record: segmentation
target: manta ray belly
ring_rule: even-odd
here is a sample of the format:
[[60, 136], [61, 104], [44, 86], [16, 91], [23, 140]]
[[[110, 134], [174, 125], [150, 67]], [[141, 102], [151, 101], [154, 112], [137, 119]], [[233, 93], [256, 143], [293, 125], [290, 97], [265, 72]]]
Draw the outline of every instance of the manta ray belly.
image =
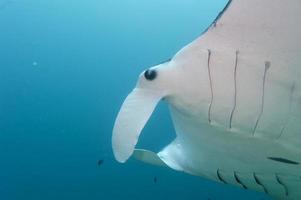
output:
[[[171, 160], [179, 165], [183, 171], [195, 175], [206, 177], [210, 179], [245, 188], [267, 193], [270, 195], [281, 199], [289, 195], [293, 195], [292, 182], [296, 185], [300, 185], [299, 175], [301, 172], [299, 164], [291, 165], [290, 163], [300, 163], [301, 153], [297, 146], [285, 140], [289, 134], [288, 129], [300, 130], [300, 123], [295, 123], [292, 127], [287, 124], [301, 120], [293, 115], [298, 115], [298, 95], [297, 83], [287, 77], [292, 76], [292, 72], [283, 67], [281, 60], [266, 57], [258, 59], [258, 55], [248, 55], [242, 52], [232, 50], [227, 52], [210, 50], [208, 54], [208, 61], [207, 66], [199, 66], [208, 69], [208, 88], [211, 92], [211, 100], [209, 104], [193, 104], [196, 102], [188, 102], [188, 107], [182, 104], [171, 105], [171, 112], [177, 134], [177, 143], [181, 148], [181, 154], [171, 155]], [[205, 110], [209, 113], [204, 112], [196, 113], [195, 110]], [[276, 161], [269, 158], [283, 158]], [[195, 99], [203, 95], [197, 93]], [[293, 177], [294, 181], [289, 181], [289, 177]], [[197, 58], [204, 60], [205, 56]], [[289, 187], [292, 192], [287, 192]], [[166, 149], [174, 149], [173, 146]], [[204, 55], [207, 51], [202, 51]]]
[[182, 113], [172, 106], [171, 111], [177, 134], [177, 142], [181, 147], [182, 152], [176, 156], [172, 155], [172, 160], [178, 163], [182, 170], [188, 173], [208, 178], [217, 181], [238, 186], [244, 188], [268, 193], [270, 195], [281, 199], [286, 196], [293, 195], [294, 189], [288, 192], [288, 188], [292, 188], [292, 184], [301, 185], [301, 180], [300, 176], [301, 172], [300, 166], [301, 156], [300, 152], [294, 150], [269, 139], [242, 134], [225, 129], [223, 127], [210, 124], [208, 122], [202, 123]]
[[[214, 49], [198, 51], [198, 55], [191, 53], [188, 49], [196, 50], [193, 44], [174, 58], [175, 62], [180, 60], [182, 65], [195, 69], [190, 76], [194, 82], [186, 83], [193, 88], [193, 97], [186, 96], [176, 102], [171, 99], [166, 99], [171, 106], [171, 111], [178, 139], [183, 146], [183, 150], [190, 149], [192, 154], [204, 154], [206, 158], [216, 157], [216, 168], [223, 160], [230, 164], [229, 169], [240, 164], [242, 170], [264, 172], [273, 169], [278, 170], [277, 165], [266, 157], [278, 157], [299, 162], [301, 154], [299, 146], [289, 142], [288, 129], [301, 130], [301, 123], [296, 123], [288, 128], [289, 123], [301, 120], [294, 115], [300, 115], [299, 110], [292, 108], [300, 106], [299, 100], [300, 84], [291, 70], [284, 65], [286, 61], [267, 54], [263, 55], [232, 49]], [[195, 62], [191, 63], [181, 60], [185, 53], [190, 54]], [[196, 84], [202, 83], [197, 77], [206, 80], [207, 91], [202, 84], [198, 92]], [[300, 135], [295, 138], [301, 140]], [[205, 159], [206, 164], [210, 163]], [[196, 69], [204, 69], [198, 71]]]

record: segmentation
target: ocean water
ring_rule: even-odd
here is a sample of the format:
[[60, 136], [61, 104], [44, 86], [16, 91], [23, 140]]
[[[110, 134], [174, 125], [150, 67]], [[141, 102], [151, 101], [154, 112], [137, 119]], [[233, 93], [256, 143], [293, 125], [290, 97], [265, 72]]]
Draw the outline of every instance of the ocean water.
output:
[[[127, 199], [161, 200], [170, 199], [178, 200], [187, 199], [222, 200], [226, 199], [265, 200], [271, 199], [265, 195], [210, 181], [163, 168], [147, 165], [131, 159], [125, 164], [119, 164], [114, 160], [111, 147], [111, 137], [113, 124], [121, 104], [128, 93], [134, 86], [140, 72], [147, 68], [171, 57], [180, 49], [200, 35], [209, 25], [225, 5], [228, 0], [151, 0], [71, 0], [0, 0], [0, 200], [37, 200], [70, 199], [74, 200]], [[175, 135], [166, 104], [161, 103], [145, 128], [138, 146], [156, 151], [167, 145]]]

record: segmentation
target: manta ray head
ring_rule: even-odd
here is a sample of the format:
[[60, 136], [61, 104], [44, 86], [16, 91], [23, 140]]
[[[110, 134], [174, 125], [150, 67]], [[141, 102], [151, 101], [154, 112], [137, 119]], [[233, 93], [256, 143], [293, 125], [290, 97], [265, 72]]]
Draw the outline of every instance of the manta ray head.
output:
[[[136, 86], [130, 94], [126, 98], [117, 116], [113, 130], [112, 141], [112, 146], [114, 155], [117, 161], [121, 162], [125, 162], [132, 154], [138, 141], [139, 136], [141, 132], [159, 101], [163, 99], [175, 110], [189, 117], [194, 118], [199, 117], [202, 113], [206, 115], [206, 111], [202, 110], [203, 107], [207, 109], [210, 101], [210, 89], [208, 77], [207, 62], [207, 51], [203, 52], [196, 51], [190, 52], [185, 48], [179, 52], [169, 61], [150, 68], [141, 73]], [[199, 58], [194, 60], [193, 57]]]
[[114, 125], [112, 139], [112, 146], [114, 155], [117, 161], [121, 162], [125, 162], [132, 154], [138, 141], [138, 138], [144, 126], [147, 122], [159, 101], [163, 99], [171, 103], [176, 103], [177, 97], [184, 96], [178, 92], [181, 91], [181, 68], [179, 67], [172, 60], [170, 61], [166, 62], [150, 68], [141, 73], [138, 79], [137, 85], [125, 100], [119, 112]]
[[143, 90], [148, 91], [151, 93], [155, 93], [161, 96], [161, 98], [165, 98], [173, 94], [173, 89], [174, 91], [177, 80], [177, 70], [173, 66], [170, 61], [163, 63], [147, 69], [142, 72], [139, 76], [135, 89], [139, 89]]

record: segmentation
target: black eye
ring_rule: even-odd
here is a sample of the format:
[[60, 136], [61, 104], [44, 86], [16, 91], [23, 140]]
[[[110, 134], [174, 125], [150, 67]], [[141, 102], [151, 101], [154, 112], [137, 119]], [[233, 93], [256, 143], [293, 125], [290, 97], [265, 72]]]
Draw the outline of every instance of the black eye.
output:
[[155, 70], [151, 70], [149, 69], [144, 72], [144, 76], [147, 80], [151, 80], [150, 81], [155, 79], [157, 76], [157, 71]]

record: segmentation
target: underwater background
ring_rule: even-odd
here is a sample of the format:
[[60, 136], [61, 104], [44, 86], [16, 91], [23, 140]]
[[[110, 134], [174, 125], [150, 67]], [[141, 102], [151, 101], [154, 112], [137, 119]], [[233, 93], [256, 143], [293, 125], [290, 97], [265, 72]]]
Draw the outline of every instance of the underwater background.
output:
[[[271, 200], [265, 195], [217, 183], [164, 168], [148, 165], [132, 159], [125, 164], [119, 164], [114, 160], [111, 147], [111, 137], [114, 120], [125, 97], [135, 85], [138, 75], [145, 69], [170, 58], [184, 46], [199, 36], [210, 24], [226, 4], [227, 0], [79, 0], [0, 0], [0, 200], [35, 200], [70, 199], [74, 200], [85, 199], [93, 200], [100, 199], [134, 199], [157, 200], [174, 199], [223, 200], [221, 199]], [[157, 151], [169, 143], [175, 135], [166, 104], [161, 103], [145, 128], [137, 146]]]

